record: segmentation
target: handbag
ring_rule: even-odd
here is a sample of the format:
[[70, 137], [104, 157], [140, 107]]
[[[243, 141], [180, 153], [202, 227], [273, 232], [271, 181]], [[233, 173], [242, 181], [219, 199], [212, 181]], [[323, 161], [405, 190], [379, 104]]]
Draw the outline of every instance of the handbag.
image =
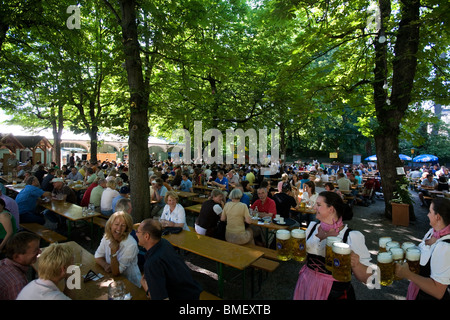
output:
[[163, 236], [169, 234], [176, 234], [181, 232], [183, 228], [179, 227], [167, 227], [163, 229], [162, 234]]
[[226, 221], [219, 221], [216, 228], [214, 235], [214, 239], [215, 238], [222, 240], [225, 240], [225, 235], [227, 223]]

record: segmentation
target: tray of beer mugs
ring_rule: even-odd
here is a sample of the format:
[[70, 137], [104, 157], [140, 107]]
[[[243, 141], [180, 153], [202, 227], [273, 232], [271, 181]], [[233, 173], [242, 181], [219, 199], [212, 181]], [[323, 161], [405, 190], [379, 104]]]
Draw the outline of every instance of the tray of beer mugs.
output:
[[395, 263], [408, 263], [409, 269], [413, 272], [418, 274], [420, 269], [420, 249], [413, 243], [408, 241], [404, 242], [400, 245], [400, 242], [394, 240], [390, 237], [381, 237], [379, 240], [379, 249], [377, 257], [377, 266], [379, 270], [380, 282], [381, 286], [388, 286], [392, 284], [394, 280], [400, 280], [395, 275]]

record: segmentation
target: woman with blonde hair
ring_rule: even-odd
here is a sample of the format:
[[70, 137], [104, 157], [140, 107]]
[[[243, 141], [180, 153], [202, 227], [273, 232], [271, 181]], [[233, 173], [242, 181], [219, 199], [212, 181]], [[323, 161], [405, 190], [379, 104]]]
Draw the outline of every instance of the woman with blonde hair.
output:
[[73, 252], [72, 248], [65, 244], [59, 244], [53, 243], [43, 251], [38, 260], [38, 270], [39, 278], [31, 282], [24, 287], [18, 295], [17, 300], [72, 300], [58, 289], [58, 283], [62, 280], [66, 278], [67, 269], [73, 262]]
[[188, 231], [190, 230], [186, 222], [186, 216], [184, 207], [178, 203], [178, 198], [179, 200], [178, 194], [174, 191], [168, 191], [165, 196], [164, 200], [166, 204], [161, 215], [160, 220], [161, 224], [163, 228], [168, 227], [179, 227], [184, 229]]
[[233, 189], [230, 193], [229, 197], [231, 201], [226, 203], [223, 209], [221, 217], [221, 221], [227, 221], [225, 236], [226, 241], [237, 244], [242, 245], [249, 243], [254, 244], [253, 232], [250, 228], [246, 228], [245, 223], [251, 224], [252, 222], [247, 205], [241, 202], [242, 192], [240, 189]]
[[133, 221], [130, 214], [120, 211], [113, 214], [108, 220], [105, 227], [105, 233], [95, 253], [95, 257], [96, 263], [100, 265], [106, 272], [111, 273], [115, 276], [122, 274], [131, 282], [140, 288], [140, 282], [141, 274], [138, 265], [138, 247], [135, 239], [130, 234], [133, 229]]

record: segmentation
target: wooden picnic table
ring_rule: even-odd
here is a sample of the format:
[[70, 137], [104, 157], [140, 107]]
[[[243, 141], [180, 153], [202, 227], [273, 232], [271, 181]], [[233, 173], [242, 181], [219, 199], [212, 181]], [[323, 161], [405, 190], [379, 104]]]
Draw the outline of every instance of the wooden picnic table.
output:
[[202, 205], [200, 202], [199, 204], [191, 205], [193, 206], [188, 206], [184, 208], [186, 212], [187, 211], [188, 211], [199, 214], [201, 209]]
[[93, 218], [101, 215], [100, 213], [95, 211], [86, 216], [83, 216], [83, 207], [78, 205], [59, 200], [51, 200], [47, 202], [41, 202], [40, 205], [44, 208], [52, 211], [62, 216], [68, 220], [68, 237], [70, 238], [71, 231], [71, 227], [72, 223], [82, 220], [89, 222], [90, 219], [91, 237], [93, 232]]
[[164, 236], [172, 245], [179, 248], [196, 254], [212, 260], [218, 262], [218, 282], [219, 296], [223, 298], [224, 285], [223, 268], [223, 264], [237, 269], [243, 271], [243, 291], [245, 288], [245, 271], [253, 262], [262, 257], [264, 253], [261, 251], [214, 238], [198, 234], [195, 232], [184, 230], [177, 234], [171, 234]]
[[[148, 300], [145, 291], [132, 283], [122, 275], [114, 277], [111, 273], [107, 273], [103, 268], [96, 263], [94, 255], [85, 249], [77, 243], [73, 241], [70, 241], [63, 244], [70, 246], [75, 251], [81, 252], [81, 259], [80, 274], [81, 272], [80, 289], [68, 289], [67, 287], [63, 289], [65, 294], [73, 300], [108, 300], [108, 286], [112, 281], [117, 280], [123, 281], [125, 285], [125, 293], [131, 293], [131, 300]], [[95, 272], [95, 273], [103, 275], [103, 278], [96, 280], [91, 280], [87, 282], [84, 282], [84, 276], [91, 270]], [[34, 267], [37, 268], [37, 262]]]
[[5, 185], [5, 188], [9, 191], [15, 194], [17, 194], [21, 192], [25, 187], [25, 185], [21, 184], [15, 184], [17, 185], [10, 184], [9, 185]]
[[178, 196], [186, 198], [194, 197], [199, 195], [198, 193], [182, 191], [178, 190], [172, 190], [177, 193]]

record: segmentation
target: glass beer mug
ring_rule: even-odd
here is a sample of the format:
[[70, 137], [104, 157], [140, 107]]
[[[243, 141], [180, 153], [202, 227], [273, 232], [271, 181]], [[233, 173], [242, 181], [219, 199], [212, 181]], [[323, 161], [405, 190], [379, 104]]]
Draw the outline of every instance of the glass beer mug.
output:
[[415, 273], [419, 275], [420, 267], [420, 258], [421, 254], [420, 249], [419, 249], [415, 247], [411, 247], [406, 250], [406, 252], [405, 256], [410, 270]]
[[393, 257], [391, 252], [382, 252], [378, 254], [377, 259], [377, 265], [379, 269], [380, 275], [380, 284], [383, 286], [387, 286], [393, 283], [394, 277], [394, 266]]
[[387, 242], [385, 247], [387, 252], [390, 252], [390, 249], [396, 247], [400, 247], [400, 243], [396, 241], [389, 241], [391, 242]]
[[306, 234], [305, 230], [299, 229], [293, 229], [291, 232], [291, 247], [292, 251], [291, 254], [293, 259], [300, 262], [304, 261], [306, 258]]
[[394, 264], [394, 280], [402, 280], [396, 276], [395, 273], [395, 263], [399, 263], [402, 264], [404, 260], [405, 253], [403, 249], [399, 247], [392, 247], [394, 248], [390, 248], [390, 250]]
[[390, 237], [383, 237], [379, 238], [379, 253], [384, 252], [388, 251], [386, 249], [386, 244], [391, 241], [392, 241], [392, 238]]
[[287, 261], [291, 259], [290, 241], [290, 237], [291, 237], [290, 231], [286, 230], [282, 229], [284, 230], [278, 230], [276, 233], [276, 242], [277, 256], [279, 260], [283, 261]]
[[336, 242], [332, 244], [333, 260], [333, 267], [332, 274], [333, 278], [337, 281], [345, 282], [349, 282], [351, 279], [351, 248], [348, 244], [340, 242]]
[[328, 237], [327, 237], [326, 243], [325, 260], [325, 266], [328, 271], [332, 271], [333, 269], [333, 254], [332, 247], [333, 243], [338, 242], [342, 242], [342, 239], [338, 237], [332, 236]]
[[278, 259], [282, 261], [286, 261], [291, 260], [291, 251], [289, 243], [289, 239], [291, 238], [291, 233], [287, 230], [279, 230], [278, 229], [276, 239], [277, 237], [277, 253]]

